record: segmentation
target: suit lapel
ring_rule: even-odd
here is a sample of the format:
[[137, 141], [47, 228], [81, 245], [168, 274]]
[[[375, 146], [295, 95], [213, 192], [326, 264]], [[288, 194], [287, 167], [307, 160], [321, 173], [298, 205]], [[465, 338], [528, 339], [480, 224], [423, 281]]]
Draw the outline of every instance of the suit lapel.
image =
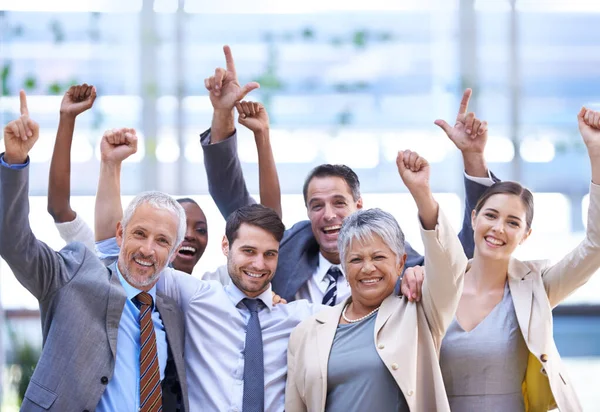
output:
[[344, 303], [331, 308], [327, 308], [317, 314], [316, 319], [320, 324], [317, 328], [316, 335], [317, 340], [318, 358], [321, 372], [322, 384], [322, 397], [321, 401], [323, 410], [325, 409], [325, 405], [327, 393], [327, 374], [329, 356], [332, 348], [334, 339], [341, 314], [342, 311], [348, 301], [347, 299]]
[[165, 328], [168, 343], [170, 348], [173, 353], [181, 353], [182, 349], [178, 340], [173, 338], [179, 334], [175, 329], [178, 322], [178, 314], [175, 312], [171, 303], [166, 301], [163, 297], [158, 294], [156, 296], [156, 308], [159, 313]]
[[525, 342], [529, 342], [528, 337], [533, 297], [533, 278], [527, 275], [531, 272], [531, 269], [517, 259], [511, 259], [509, 266], [508, 280], [512, 298], [520, 328], [524, 338]]
[[114, 359], [116, 359], [116, 348], [119, 325], [127, 297], [124, 289], [121, 284], [116, 271], [116, 262], [107, 267], [110, 285], [107, 307], [106, 328], [108, 338], [111, 351]]

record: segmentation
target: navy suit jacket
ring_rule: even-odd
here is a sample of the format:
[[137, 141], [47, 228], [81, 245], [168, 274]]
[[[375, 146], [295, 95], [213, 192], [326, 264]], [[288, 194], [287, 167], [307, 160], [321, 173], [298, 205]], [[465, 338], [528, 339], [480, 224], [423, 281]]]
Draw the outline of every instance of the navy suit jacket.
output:
[[[237, 138], [235, 134], [224, 141], [216, 144], [210, 144], [210, 129], [201, 134], [201, 141], [204, 153], [204, 162], [208, 179], [209, 191], [218, 208], [225, 219], [237, 208], [257, 202], [250, 196], [245, 183], [237, 151]], [[319, 246], [313, 234], [309, 219], [297, 223], [286, 231], [280, 245], [278, 265], [272, 283], [273, 290], [280, 296], [288, 301], [293, 301], [299, 289], [314, 273], [318, 265], [319, 255]], [[470, 215], [480, 197], [488, 187], [464, 178], [466, 196], [464, 218], [459, 237], [468, 258], [472, 258], [474, 247], [473, 234]], [[406, 241], [405, 245], [407, 256], [406, 267], [424, 264], [424, 257], [417, 252]]]

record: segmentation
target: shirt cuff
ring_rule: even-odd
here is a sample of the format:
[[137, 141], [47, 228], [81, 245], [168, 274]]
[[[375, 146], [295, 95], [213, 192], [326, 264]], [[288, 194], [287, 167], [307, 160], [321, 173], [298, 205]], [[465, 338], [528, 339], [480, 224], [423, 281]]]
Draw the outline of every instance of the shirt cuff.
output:
[[24, 164], [14, 164], [12, 165], [5, 162], [4, 157], [4, 152], [0, 157], [0, 165], [8, 168], [18, 170], [23, 169], [29, 165], [29, 156]]
[[95, 245], [96, 247], [96, 252], [97, 256], [101, 259], [105, 259], [117, 257], [119, 255], [120, 249], [116, 241], [115, 237], [100, 241], [97, 241]]
[[464, 174], [465, 178], [471, 181], [488, 187], [492, 186], [495, 182], [492, 178], [490, 171], [489, 170], [487, 171], [488, 177], [475, 177], [468, 175], [465, 171]]

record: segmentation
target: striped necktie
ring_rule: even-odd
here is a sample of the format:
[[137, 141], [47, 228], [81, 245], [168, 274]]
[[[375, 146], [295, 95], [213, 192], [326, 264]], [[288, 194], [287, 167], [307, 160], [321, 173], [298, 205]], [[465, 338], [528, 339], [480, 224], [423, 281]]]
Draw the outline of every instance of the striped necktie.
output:
[[329, 280], [329, 284], [323, 298], [322, 303], [323, 305], [334, 306], [336, 305], [337, 289], [337, 280], [342, 274], [337, 266], [331, 266], [327, 272], [326, 276]]
[[160, 379], [160, 373], [157, 352], [156, 339], [153, 322], [151, 317], [153, 306], [153, 297], [145, 291], [135, 296], [140, 304], [140, 317], [139, 315], [140, 326], [140, 412], [158, 412], [162, 411], [162, 393]]

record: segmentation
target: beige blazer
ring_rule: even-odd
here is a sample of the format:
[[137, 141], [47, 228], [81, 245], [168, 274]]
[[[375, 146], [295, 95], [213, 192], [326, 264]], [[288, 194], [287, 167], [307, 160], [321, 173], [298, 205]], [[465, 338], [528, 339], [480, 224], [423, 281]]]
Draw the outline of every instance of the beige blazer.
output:
[[525, 399], [528, 411], [546, 411], [556, 406], [563, 412], [576, 412], [582, 409], [559, 355], [553, 337], [552, 309], [585, 283], [600, 267], [600, 186], [591, 183], [590, 192], [590, 199], [586, 237], [574, 250], [554, 265], [546, 261], [520, 261], [513, 258], [509, 265], [508, 281], [520, 329], [531, 355], [529, 360], [526, 380], [524, 386]]
[[[446, 330], [453, 318], [460, 298], [467, 261], [457, 236], [440, 209], [437, 228], [431, 231], [420, 230], [425, 248], [425, 264], [427, 275], [423, 283], [421, 303], [410, 303], [407, 299], [393, 295], [384, 300], [377, 315], [374, 333], [374, 341], [379, 355], [404, 395], [411, 411], [418, 412], [450, 411], [439, 364], [439, 353], [441, 342]], [[342, 311], [348, 300], [341, 304], [326, 309], [301, 323], [291, 334], [288, 349], [288, 373], [285, 398], [285, 408], [286, 412], [309, 411], [324, 411], [326, 403], [328, 359]]]

